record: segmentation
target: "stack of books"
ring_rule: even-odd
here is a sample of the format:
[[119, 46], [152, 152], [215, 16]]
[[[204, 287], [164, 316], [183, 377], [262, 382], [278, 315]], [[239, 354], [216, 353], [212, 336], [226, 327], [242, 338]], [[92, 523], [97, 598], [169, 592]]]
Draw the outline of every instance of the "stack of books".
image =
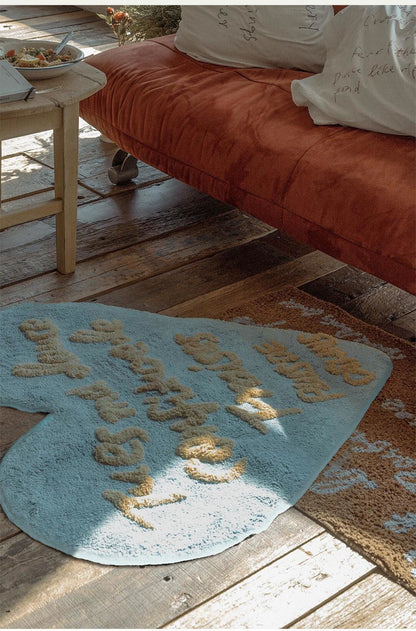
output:
[[0, 60], [0, 103], [22, 100], [26, 100], [34, 95], [35, 89], [22, 75], [16, 68], [11, 65], [9, 61], [5, 60]]

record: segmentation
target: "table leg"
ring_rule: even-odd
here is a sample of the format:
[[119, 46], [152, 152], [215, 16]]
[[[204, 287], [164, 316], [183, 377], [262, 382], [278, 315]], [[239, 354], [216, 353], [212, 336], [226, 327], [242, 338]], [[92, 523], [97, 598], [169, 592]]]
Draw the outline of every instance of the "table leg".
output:
[[1, 211], [2, 192], [2, 142], [0, 139], [0, 209]]
[[64, 107], [62, 111], [62, 125], [54, 131], [54, 162], [55, 184], [55, 197], [62, 199], [63, 209], [56, 217], [56, 233], [57, 267], [58, 271], [64, 274], [73, 272], [75, 268], [76, 258], [77, 195], [78, 161], [78, 128], [79, 104], [75, 103]]

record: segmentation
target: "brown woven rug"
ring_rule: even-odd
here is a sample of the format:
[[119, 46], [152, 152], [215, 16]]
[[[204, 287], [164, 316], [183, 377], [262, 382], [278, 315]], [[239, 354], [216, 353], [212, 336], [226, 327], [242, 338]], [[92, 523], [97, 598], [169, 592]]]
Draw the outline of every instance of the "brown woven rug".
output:
[[218, 318], [312, 332], [321, 331], [345, 339], [375, 346], [389, 355], [394, 366], [391, 376], [352, 436], [343, 446], [296, 506], [374, 562], [404, 586], [416, 592], [416, 357], [416, 350], [412, 345], [373, 326], [364, 323], [337, 307], [322, 301], [294, 288], [269, 293], [260, 298], [218, 315]]

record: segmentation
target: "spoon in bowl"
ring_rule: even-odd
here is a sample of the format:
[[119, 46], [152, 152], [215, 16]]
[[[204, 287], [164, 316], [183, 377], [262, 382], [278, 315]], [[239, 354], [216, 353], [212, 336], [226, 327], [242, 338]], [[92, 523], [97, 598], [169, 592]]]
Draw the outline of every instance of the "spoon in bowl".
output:
[[73, 35], [73, 31], [70, 31], [54, 49], [50, 58], [51, 61], [55, 60], [57, 56], [62, 50], [69, 40], [70, 40]]

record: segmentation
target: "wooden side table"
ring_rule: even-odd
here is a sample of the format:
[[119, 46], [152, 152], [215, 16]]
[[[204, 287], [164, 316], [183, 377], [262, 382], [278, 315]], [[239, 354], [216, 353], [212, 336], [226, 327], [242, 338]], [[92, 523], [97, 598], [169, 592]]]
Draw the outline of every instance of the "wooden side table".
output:
[[17, 101], [0, 105], [0, 159], [1, 157], [1, 141], [47, 130], [53, 129], [54, 153], [55, 196], [45, 203], [20, 207], [7, 212], [0, 209], [0, 230], [23, 223], [53, 215], [56, 215], [56, 235], [57, 269], [64, 274], [74, 272], [76, 261], [77, 186], [78, 172], [78, 134], [79, 102], [101, 89], [106, 83], [105, 74], [82, 61], [69, 71], [53, 79], [31, 82], [40, 93], [27, 101]]

